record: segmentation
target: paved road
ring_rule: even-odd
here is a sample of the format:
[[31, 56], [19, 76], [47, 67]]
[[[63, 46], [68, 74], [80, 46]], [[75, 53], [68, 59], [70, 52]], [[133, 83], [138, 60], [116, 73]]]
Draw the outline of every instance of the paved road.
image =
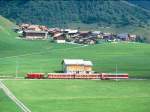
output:
[[16, 103], [18, 107], [21, 107], [19, 108], [23, 111], [21, 112], [31, 112], [31, 110], [24, 105], [21, 101], [16, 98], [13, 94], [4, 84], [0, 79], [0, 88], [2, 88], [2, 89], [5, 93], [12, 101]]

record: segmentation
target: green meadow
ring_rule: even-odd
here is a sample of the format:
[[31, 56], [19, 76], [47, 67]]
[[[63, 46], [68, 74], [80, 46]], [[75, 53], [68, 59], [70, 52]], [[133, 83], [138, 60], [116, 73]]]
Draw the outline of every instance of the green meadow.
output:
[[1, 89], [0, 87], [0, 111], [3, 112], [21, 112], [20, 108], [19, 107], [18, 108], [16, 104], [7, 97]]
[[121, 80], [115, 81], [110, 81], [90, 80], [8, 80], [4, 82], [9, 88], [17, 97], [20, 100], [33, 112], [94, 112], [128, 112], [149, 112], [150, 110], [149, 104], [150, 102], [150, 82], [149, 80], [141, 81], [125, 81]]
[[[150, 58], [149, 60], [150, 52], [150, 45], [142, 43], [106, 43], [86, 46], [82, 45], [60, 44], [52, 43], [48, 40], [42, 41], [22, 40], [17, 38], [18, 34], [14, 33], [11, 28], [15, 25], [4, 18], [0, 16], [0, 77], [23, 77], [29, 72], [42, 72], [46, 73], [51, 72], [58, 72], [62, 70], [62, 66], [61, 63], [63, 59], [81, 59], [90, 60], [94, 63], [93, 70], [97, 72], [116, 72], [116, 65], [117, 67], [117, 72], [125, 73], [129, 73], [129, 77], [144, 78], [150, 78]], [[34, 112], [101, 112], [146, 112], [150, 111], [149, 102], [150, 104], [150, 84], [149, 80], [123, 80], [115, 81], [85, 80], [18, 80], [5, 80], [4, 82], [9, 89], [13, 92], [15, 96]], [[20, 111], [16, 105], [0, 90], [0, 111], [5, 112], [18, 112]]]
[[117, 67], [117, 72], [125, 73], [129, 73], [129, 76], [132, 77], [149, 78], [150, 76], [150, 62], [149, 58], [150, 54], [150, 46], [149, 44], [135, 43], [108, 43], [93, 45], [86, 46], [82, 45], [78, 45], [62, 44], [51, 43], [50, 40], [35, 40], [37, 41], [29, 40], [25, 40], [17, 39], [18, 35], [12, 31], [13, 26], [14, 27], [13, 23], [2, 17], [0, 17], [0, 32], [0, 76], [19, 77], [23, 77], [29, 72], [42, 72], [46, 73], [51, 72], [57, 72], [62, 70], [61, 60], [68, 58], [71, 59], [81, 59], [90, 60], [93, 62], [94, 66], [93, 65], [93, 70], [97, 72], [116, 72], [116, 65]]
[[12, 76], [16, 77], [16, 69], [17, 71], [17, 76], [25, 76], [26, 73], [31, 72], [46, 72], [44, 73], [53, 72], [57, 72], [62, 70], [62, 68], [61, 61], [66, 58], [71, 59], [81, 59], [90, 60], [92, 61], [94, 65], [93, 67], [94, 71], [99, 72], [116, 72], [116, 64], [117, 66], [117, 72], [125, 73], [129, 73], [129, 76], [134, 77], [145, 77], [149, 78], [150, 76], [150, 62], [149, 57], [150, 53], [149, 48], [150, 50], [150, 45], [148, 44], [132, 43], [127, 43], [107, 44], [103, 44], [88, 46], [74, 45], [61, 45], [50, 43], [49, 42], [49, 47], [51, 47], [51, 49], [39, 50], [39, 52], [34, 52], [21, 55], [14, 55], [15, 57], [5, 57], [0, 58], [0, 73], [1, 75]]

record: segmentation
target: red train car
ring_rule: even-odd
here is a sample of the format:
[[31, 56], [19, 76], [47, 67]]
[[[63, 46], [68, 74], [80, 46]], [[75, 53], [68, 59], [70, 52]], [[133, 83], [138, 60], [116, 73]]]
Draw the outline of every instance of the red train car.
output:
[[31, 79], [44, 79], [44, 75], [46, 74], [42, 73], [28, 73], [26, 76], [26, 78]]

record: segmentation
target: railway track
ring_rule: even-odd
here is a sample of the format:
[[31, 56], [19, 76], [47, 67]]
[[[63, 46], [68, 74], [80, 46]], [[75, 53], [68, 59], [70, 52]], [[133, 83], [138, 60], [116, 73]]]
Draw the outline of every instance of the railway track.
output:
[[16, 103], [16, 104], [22, 111], [23, 112], [31, 112], [31, 110], [23, 104], [20, 100], [16, 98], [14, 94], [8, 89], [2, 81], [0, 81], [0, 87], [11, 100]]

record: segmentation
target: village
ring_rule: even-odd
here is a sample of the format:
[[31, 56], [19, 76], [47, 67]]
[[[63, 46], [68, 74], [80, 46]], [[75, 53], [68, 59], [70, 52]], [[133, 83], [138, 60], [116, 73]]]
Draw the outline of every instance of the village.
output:
[[51, 42], [62, 43], [69, 43], [76, 44], [74, 43], [81, 44], [98, 44], [106, 42], [135, 42], [137, 37], [138, 36], [134, 34], [124, 33], [116, 34], [108, 32], [94, 31], [80, 31], [80, 29], [69, 29], [53, 28], [49, 28], [46, 26], [39, 25], [27, 24], [20, 24], [22, 25], [18, 25], [18, 27], [13, 28], [14, 31], [18, 33], [19, 33], [19, 39], [36, 40], [50, 40]]

